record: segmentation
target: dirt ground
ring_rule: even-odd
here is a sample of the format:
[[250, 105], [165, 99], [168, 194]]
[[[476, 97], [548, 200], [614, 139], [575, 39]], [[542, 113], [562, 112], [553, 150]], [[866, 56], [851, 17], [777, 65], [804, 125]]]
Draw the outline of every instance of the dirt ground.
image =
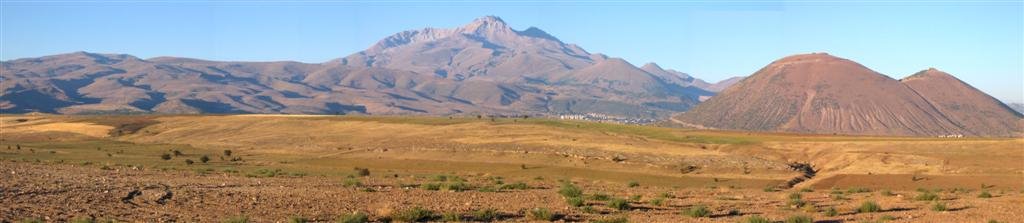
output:
[[[0, 116], [0, 222], [12, 222], [33, 219], [49, 222], [90, 219], [136, 222], [214, 222], [243, 217], [251, 222], [285, 222], [299, 217], [316, 222], [330, 222], [354, 212], [367, 213], [369, 221], [402, 221], [401, 215], [416, 207], [433, 212], [421, 221], [543, 221], [529, 213], [539, 208], [552, 212], [556, 221], [626, 220], [632, 222], [737, 222], [759, 215], [779, 222], [793, 216], [808, 216], [819, 222], [1017, 222], [1024, 217], [1024, 139], [977, 138], [953, 139], [833, 136], [711, 131], [530, 119], [499, 119], [406, 117], [265, 116]], [[559, 193], [567, 182], [582, 189], [581, 203], [570, 206], [570, 198]], [[855, 210], [868, 201], [879, 204], [881, 211], [860, 213]], [[707, 207], [708, 215], [694, 218], [682, 213], [700, 206]], [[630, 207], [609, 207], [619, 199]], [[923, 194], [936, 194], [934, 199], [918, 199]], [[369, 176], [360, 176], [358, 169], [368, 169]], [[133, 190], [142, 194], [124, 200]], [[939, 203], [947, 210], [934, 210]]]

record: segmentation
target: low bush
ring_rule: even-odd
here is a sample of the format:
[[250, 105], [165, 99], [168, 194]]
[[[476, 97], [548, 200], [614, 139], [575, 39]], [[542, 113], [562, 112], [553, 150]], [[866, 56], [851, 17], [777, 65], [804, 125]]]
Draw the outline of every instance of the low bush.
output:
[[785, 219], [784, 223], [812, 223], [814, 222], [812, 217], [807, 216], [798, 215], [796, 216], [791, 216]]
[[829, 207], [824, 211], [824, 215], [830, 217], [838, 216], [838, 211], [833, 207]]
[[473, 220], [477, 221], [488, 222], [496, 220], [500, 217], [500, 213], [495, 209], [491, 208], [486, 208], [488, 209], [477, 210], [472, 212], [471, 214], [473, 218]]
[[370, 173], [369, 169], [365, 168], [355, 167], [354, 170], [356, 171], [356, 175], [362, 177], [369, 176], [370, 174]]
[[591, 223], [628, 223], [629, 221], [627, 217], [623, 216], [609, 216], [611, 217], [606, 217], [599, 219], [591, 221]]
[[222, 221], [224, 223], [247, 223], [250, 221], [248, 217], [243, 215], [244, 216], [239, 216], [231, 217]]
[[617, 198], [613, 199], [612, 199], [607, 203], [608, 207], [618, 210], [627, 210], [631, 208], [629, 202], [624, 199]]
[[757, 215], [754, 215], [747, 218], [742, 222], [745, 223], [774, 223], [771, 220], [761, 216]]
[[583, 195], [582, 189], [581, 189], [575, 185], [567, 182], [568, 183], [563, 183], [562, 187], [559, 189], [558, 193], [564, 197], [568, 198], [571, 197], [579, 197]]
[[706, 206], [702, 205], [697, 205], [683, 211], [683, 215], [696, 218], [701, 217], [706, 217], [710, 216], [711, 212]]
[[207, 155], [202, 155], [204, 156], [201, 156], [199, 160], [203, 163], [206, 163], [211, 160], [210, 159]]
[[339, 217], [336, 221], [338, 223], [365, 223], [369, 222], [369, 217], [366, 213], [357, 211], [349, 214], [345, 214]]
[[636, 181], [629, 181], [627, 185], [627, 186], [631, 188], [640, 186], [640, 184]]
[[929, 191], [923, 191], [914, 198], [915, 200], [920, 201], [935, 201], [939, 200], [939, 195], [933, 192]]
[[931, 210], [934, 211], [940, 212], [945, 211], [947, 211], [947, 207], [945, 203], [940, 202], [936, 202], [931, 206]]
[[993, 196], [987, 191], [982, 191], [978, 196], [978, 198], [990, 198]]
[[659, 197], [650, 200], [649, 203], [654, 206], [662, 206], [665, 200], [664, 198]]
[[503, 190], [524, 190], [529, 189], [529, 187], [526, 183], [520, 182], [515, 182], [517, 183], [506, 184], [501, 186], [500, 189]]
[[878, 212], [882, 210], [882, 209], [878, 204], [873, 201], [864, 201], [857, 210], [858, 213], [865, 213]]
[[444, 222], [460, 222], [462, 221], [462, 217], [459, 213], [453, 212], [447, 212], [441, 215], [441, 221]]
[[437, 191], [441, 189], [442, 185], [438, 183], [428, 183], [420, 185], [421, 188], [427, 190]]
[[612, 198], [609, 195], [601, 193], [597, 193], [590, 196], [593, 200], [602, 201], [606, 201]]
[[169, 154], [163, 153], [165, 154], [163, 154], [159, 157], [163, 160], [169, 160], [173, 157]]
[[570, 198], [566, 198], [566, 202], [571, 206], [575, 207], [579, 207], [584, 205], [584, 199], [581, 197], [568, 197]]
[[419, 222], [431, 220], [433, 216], [433, 212], [429, 210], [424, 209], [420, 207], [413, 207], [415, 208], [399, 211], [391, 214], [390, 219], [394, 221], [403, 222]]
[[555, 220], [556, 216], [553, 212], [546, 208], [534, 208], [529, 211], [527, 217], [532, 220], [543, 221], [551, 221]]
[[304, 223], [309, 222], [309, 220], [305, 218], [297, 216], [292, 216], [294, 217], [289, 217], [288, 222], [291, 223]]

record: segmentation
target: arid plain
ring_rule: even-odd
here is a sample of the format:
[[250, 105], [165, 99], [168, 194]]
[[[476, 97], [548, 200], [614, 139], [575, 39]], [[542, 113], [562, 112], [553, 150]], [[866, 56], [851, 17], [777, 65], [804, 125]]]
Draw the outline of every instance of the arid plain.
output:
[[7, 221], [137, 220], [183, 222], [210, 222], [245, 219], [256, 222], [316, 221], [330, 222], [363, 218], [370, 221], [513, 221], [746, 222], [760, 217], [776, 221], [806, 217], [823, 222], [1015, 222], [1024, 217], [1024, 138], [943, 138], [841, 136], [717, 131], [565, 121], [536, 118], [318, 116], [289, 115], [77, 116], [33, 115], [5, 115], [0, 118], [0, 170], [4, 180], [0, 181], [0, 219]]

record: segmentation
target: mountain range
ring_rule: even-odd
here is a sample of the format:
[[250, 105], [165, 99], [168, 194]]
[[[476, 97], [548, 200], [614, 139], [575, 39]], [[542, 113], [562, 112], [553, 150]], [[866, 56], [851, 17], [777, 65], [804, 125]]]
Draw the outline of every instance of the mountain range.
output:
[[460, 27], [448, 29], [429, 28], [401, 32], [385, 38], [363, 51], [323, 63], [277, 62], [228, 62], [172, 57], [142, 58], [121, 54], [100, 54], [83, 52], [3, 61], [0, 76], [0, 112], [9, 113], [37, 112], [73, 114], [94, 113], [300, 113], [331, 114], [352, 113], [408, 115], [443, 115], [478, 114], [515, 115], [581, 113], [594, 113], [633, 118], [663, 118], [687, 110], [736, 80], [732, 79], [717, 83], [711, 83], [650, 63], [638, 68], [622, 59], [589, 52], [574, 44], [568, 44], [535, 27], [516, 31], [498, 17], [486, 16]]
[[890, 78], [853, 61], [822, 53], [789, 56], [775, 61], [687, 112], [671, 119], [691, 126], [721, 129], [860, 135], [969, 136], [1016, 136], [1021, 134], [1024, 120], [1022, 115], [1001, 102], [947, 73], [931, 68], [898, 80]]

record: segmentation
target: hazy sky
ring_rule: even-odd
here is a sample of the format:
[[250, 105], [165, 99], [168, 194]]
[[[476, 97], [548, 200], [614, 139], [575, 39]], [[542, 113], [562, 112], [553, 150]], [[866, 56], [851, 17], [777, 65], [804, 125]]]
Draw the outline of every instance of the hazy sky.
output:
[[602, 1], [590, 0], [522, 1], [419, 1], [405, 0], [363, 1], [301, 0], [297, 2], [275, 1], [115, 1], [68, 1], [54, 0], [14, 1], [2, 0], [0, 4], [0, 59], [5, 60], [78, 51], [131, 54], [139, 57], [176, 56], [218, 60], [251, 61], [291, 60], [316, 63], [345, 56], [364, 49], [384, 37], [401, 31], [426, 27], [457, 27], [481, 16], [497, 15], [519, 31], [534, 25], [569, 43], [574, 43], [591, 52], [624, 58], [635, 65], [652, 62], [711, 81], [752, 73], [774, 60], [787, 55], [812, 52], [826, 52], [859, 62], [872, 69], [897, 79], [930, 67], [946, 71], [1001, 100], [1016, 102], [1024, 101], [1024, 0], [975, 2], [953, 1], [800, 1], [778, 2], [746, 1]]

